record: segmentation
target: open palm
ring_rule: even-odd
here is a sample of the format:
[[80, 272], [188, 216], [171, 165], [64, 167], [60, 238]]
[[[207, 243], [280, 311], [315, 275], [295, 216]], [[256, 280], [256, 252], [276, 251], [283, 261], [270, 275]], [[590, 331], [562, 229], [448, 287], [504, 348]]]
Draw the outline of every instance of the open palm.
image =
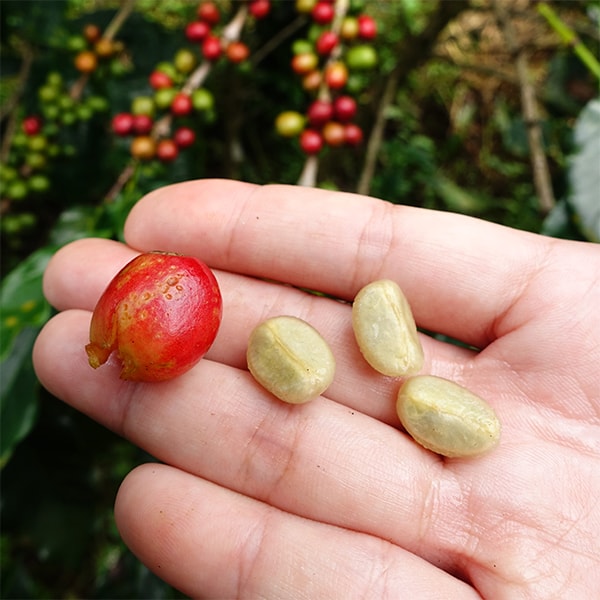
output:
[[[49, 265], [44, 284], [49, 300], [62, 311], [47, 324], [36, 343], [34, 358], [39, 379], [55, 395], [147, 450], [161, 462], [138, 467], [125, 479], [116, 501], [116, 520], [125, 541], [149, 568], [189, 596], [223, 598], [590, 598], [600, 587], [600, 252], [596, 245], [548, 239], [465, 217], [393, 205], [366, 197], [286, 186], [265, 186], [215, 180], [190, 182], [157, 190], [135, 205], [124, 232], [129, 246], [105, 240], [81, 240], [62, 249]], [[95, 371], [88, 366], [85, 354], [91, 311], [111, 277], [139, 251], [166, 250], [197, 256], [214, 268], [224, 299], [223, 321], [217, 339], [205, 359], [180, 378], [160, 384], [137, 384], [121, 381], [114, 361]], [[410, 300], [418, 327], [461, 340], [463, 347], [422, 335], [426, 361], [422, 372], [450, 378], [489, 400], [504, 426], [499, 447], [477, 459], [445, 459], [421, 448], [401, 429], [394, 410], [399, 381], [376, 374], [362, 359], [352, 333], [349, 304], [303, 291], [306, 287], [349, 302], [363, 285], [378, 278], [395, 279]], [[296, 315], [310, 322], [330, 344], [337, 361], [336, 379], [324, 396], [300, 407], [283, 404], [257, 385], [245, 367], [247, 335], [259, 321], [278, 314]]]

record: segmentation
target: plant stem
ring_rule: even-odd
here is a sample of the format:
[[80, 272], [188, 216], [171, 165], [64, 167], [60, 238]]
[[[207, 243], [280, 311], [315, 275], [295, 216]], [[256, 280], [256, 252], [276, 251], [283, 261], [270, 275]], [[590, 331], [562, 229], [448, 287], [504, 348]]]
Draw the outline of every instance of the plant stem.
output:
[[576, 54], [589, 70], [593, 74], [600, 80], [600, 63], [594, 55], [583, 43], [572, 29], [564, 23], [552, 8], [545, 2], [539, 2], [537, 6], [538, 11], [547, 21], [560, 37], [565, 44], [572, 47]]

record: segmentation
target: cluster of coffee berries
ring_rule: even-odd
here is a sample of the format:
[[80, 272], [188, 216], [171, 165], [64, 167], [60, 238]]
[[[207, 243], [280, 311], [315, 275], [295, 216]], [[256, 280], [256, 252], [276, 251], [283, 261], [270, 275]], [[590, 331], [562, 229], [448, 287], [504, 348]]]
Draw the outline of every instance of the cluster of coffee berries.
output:
[[100, 63], [109, 61], [116, 57], [123, 51], [124, 47], [122, 42], [113, 40], [103, 36], [100, 28], [95, 23], [89, 23], [83, 28], [82, 39], [79, 39], [77, 45], [72, 41], [72, 47], [77, 50], [74, 60], [74, 65], [78, 72], [89, 74], [96, 71]]
[[39, 112], [25, 115], [11, 139], [10, 153], [6, 162], [0, 170], [0, 181], [2, 185], [2, 196], [12, 201], [22, 200], [32, 195], [45, 193], [51, 188], [50, 173], [53, 160], [59, 157], [72, 156], [75, 152], [75, 147], [65, 141], [67, 128], [89, 120], [97, 113], [107, 111], [108, 103], [105, 97], [90, 94], [83, 97], [74, 98], [65, 83], [61, 74], [52, 70], [37, 91], [38, 107]]
[[276, 118], [276, 129], [279, 134], [286, 137], [299, 136], [300, 148], [308, 155], [319, 153], [324, 146], [337, 147], [344, 145], [355, 146], [361, 143], [363, 136], [362, 128], [353, 121], [357, 111], [357, 103], [348, 90], [350, 79], [353, 73], [359, 73], [373, 68], [377, 63], [377, 54], [371, 43], [377, 35], [377, 25], [372, 17], [363, 13], [336, 16], [336, 3], [329, 0], [296, 0], [296, 11], [310, 15], [312, 22], [307, 38], [296, 40], [292, 48], [291, 68], [301, 79], [303, 90], [314, 96], [304, 115], [295, 111], [285, 111]]
[[[219, 8], [213, 0], [204, 0], [197, 8], [197, 18], [186, 25], [185, 32], [186, 39], [193, 44], [197, 44], [202, 58], [212, 62], [224, 57], [234, 64], [243, 63], [250, 55], [250, 48], [240, 39], [229, 40], [224, 37], [219, 30], [222, 15]], [[249, 13], [258, 19], [264, 18], [270, 11], [270, 0], [249, 0], [248, 6]]]

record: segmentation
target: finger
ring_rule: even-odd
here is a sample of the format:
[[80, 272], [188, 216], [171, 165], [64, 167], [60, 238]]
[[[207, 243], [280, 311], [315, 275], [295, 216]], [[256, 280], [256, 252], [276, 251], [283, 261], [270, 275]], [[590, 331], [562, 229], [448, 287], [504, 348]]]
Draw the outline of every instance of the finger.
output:
[[[206, 358], [246, 370], [246, 352], [249, 335], [255, 326], [268, 317], [283, 314], [297, 316], [312, 324], [330, 345], [336, 359], [336, 376], [327, 393], [328, 397], [383, 421], [396, 424], [397, 419], [393, 397], [397, 391], [398, 380], [378, 375], [362, 358], [352, 331], [349, 305], [303, 292], [297, 289], [225, 272], [216, 272], [223, 298], [223, 320], [215, 341]], [[135, 254], [129, 247], [106, 240], [94, 239], [78, 241], [64, 248], [54, 256], [45, 273], [45, 290], [52, 304], [62, 309], [73, 308], [92, 310], [100, 294], [113, 276]], [[445, 377], [455, 377], [473, 357], [474, 352], [437, 342], [427, 336], [421, 336], [426, 358], [425, 370]], [[97, 263], [98, 267], [91, 269], [88, 265]], [[363, 389], [369, 389], [369, 395], [365, 396]], [[107, 263], [114, 265], [108, 269]]]
[[174, 185], [152, 192], [134, 207], [125, 227], [126, 239], [133, 247], [146, 250], [161, 245], [176, 251], [199, 256], [216, 268], [269, 278], [325, 292], [350, 301], [362, 286], [378, 278], [392, 278], [402, 287], [413, 307], [417, 323], [423, 328], [447, 334], [479, 347], [494, 339], [497, 318], [509, 308], [539, 263], [542, 245], [536, 237], [463, 216], [393, 205], [367, 197], [292, 186], [259, 186], [233, 181], [206, 180]]
[[[362, 413], [322, 397], [302, 406], [290, 406], [278, 401], [257, 385], [248, 372], [205, 359], [180, 378], [159, 384], [135, 384], [118, 379], [118, 366], [113, 361], [96, 371], [90, 369], [83, 351], [90, 313], [74, 310], [61, 313], [49, 322], [40, 335], [34, 349], [34, 362], [39, 379], [56, 396], [148, 451], [159, 460], [275, 506], [306, 517], [382, 537], [413, 552], [448, 571], [464, 568], [465, 556], [477, 551], [477, 560], [492, 561], [496, 548], [483, 547], [474, 541], [469, 511], [463, 507], [491, 504], [497, 486], [474, 486], [481, 498], [467, 500], [471, 490], [470, 477], [484, 476], [500, 485], [509, 466], [498, 451], [473, 463], [454, 463], [462, 472], [464, 483], [435, 456], [414, 444], [405, 434]], [[488, 518], [494, 521], [496, 513], [490, 510]], [[509, 434], [519, 443], [513, 430]]]
[[128, 476], [119, 490], [115, 510], [117, 523], [124, 540], [136, 555], [155, 573], [190, 597], [306, 599], [323, 598], [480, 598], [473, 588], [412, 554], [380, 539], [291, 515], [164, 465], [149, 464], [138, 468]]

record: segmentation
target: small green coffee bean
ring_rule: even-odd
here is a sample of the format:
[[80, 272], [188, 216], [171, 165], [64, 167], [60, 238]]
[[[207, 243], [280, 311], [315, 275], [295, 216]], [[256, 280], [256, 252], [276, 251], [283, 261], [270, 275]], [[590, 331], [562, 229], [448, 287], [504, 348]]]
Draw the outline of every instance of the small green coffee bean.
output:
[[253, 376], [264, 388], [283, 401], [295, 404], [304, 403], [322, 394], [333, 381], [335, 369], [335, 360], [327, 343], [313, 327], [299, 318], [288, 316], [279, 316], [268, 319], [257, 326], [250, 335], [247, 351], [248, 368]]
[[359, 348], [365, 359], [374, 369], [383, 374], [394, 377], [403, 377], [417, 373], [423, 366], [424, 357], [415, 322], [408, 301], [398, 285], [390, 280], [379, 280], [371, 283], [362, 288], [355, 297], [352, 309], [352, 325]]
[[407, 379], [399, 390], [396, 407], [399, 418], [406, 431], [422, 446], [439, 454], [449, 457], [468, 457], [482, 454], [490, 450], [498, 444], [501, 428], [499, 420], [491, 407], [481, 398], [465, 388], [444, 378], [427, 375], [418, 375]]

